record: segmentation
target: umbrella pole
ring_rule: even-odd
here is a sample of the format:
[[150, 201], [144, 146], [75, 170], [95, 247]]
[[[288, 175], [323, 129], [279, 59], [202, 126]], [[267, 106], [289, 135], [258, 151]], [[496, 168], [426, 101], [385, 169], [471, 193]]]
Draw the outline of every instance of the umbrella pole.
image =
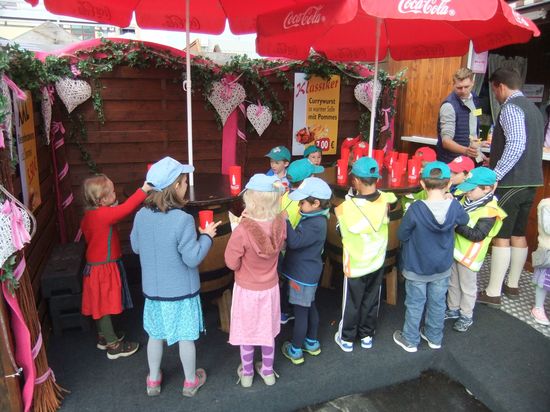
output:
[[[190, 64], [190, 0], [186, 0], [186, 79], [184, 83], [184, 89], [186, 90], [187, 104], [187, 120], [188, 152], [188, 163], [193, 166], [193, 146], [192, 123], [192, 88]], [[189, 173], [189, 186], [194, 186], [194, 173]]]
[[375, 63], [373, 83], [372, 101], [371, 108], [372, 108], [370, 120], [369, 141], [369, 157], [372, 157], [373, 146], [374, 140], [374, 129], [376, 113], [377, 108], [376, 105], [376, 94], [378, 71], [379, 49], [380, 41], [381, 19], [377, 17], [376, 22], [376, 35], [375, 58]]

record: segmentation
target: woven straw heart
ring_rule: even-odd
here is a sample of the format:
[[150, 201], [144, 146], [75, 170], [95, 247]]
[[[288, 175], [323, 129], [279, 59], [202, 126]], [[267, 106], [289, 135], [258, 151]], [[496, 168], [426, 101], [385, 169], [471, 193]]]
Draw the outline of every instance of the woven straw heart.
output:
[[57, 93], [70, 114], [79, 105], [87, 100], [91, 97], [91, 86], [86, 81], [80, 80], [75, 80], [67, 78], [62, 78], [56, 82], [56, 89]]
[[[373, 79], [365, 83], [361, 83], [357, 84], [354, 90], [354, 95], [357, 100], [371, 111], [372, 111], [372, 103], [373, 83], [374, 85]], [[381, 92], [382, 86], [381, 84], [377, 79], [375, 91], [375, 97], [377, 101], [379, 97]]]
[[50, 140], [50, 132], [52, 113], [52, 103], [50, 99], [48, 91], [45, 86], [42, 91], [42, 98], [41, 107], [44, 124], [44, 127], [47, 144], [49, 144]]
[[272, 114], [270, 109], [266, 106], [259, 106], [254, 104], [250, 104], [247, 108], [247, 117], [257, 132], [260, 137], [272, 121]]
[[213, 105], [220, 117], [224, 126], [225, 123], [230, 114], [243, 102], [246, 96], [244, 88], [239, 83], [219, 82], [213, 82], [212, 90], [208, 98], [209, 102]]
[[[3, 205], [4, 204], [0, 204], [0, 268], [4, 264], [6, 260], [18, 250], [14, 245], [12, 234], [12, 220], [10, 216], [1, 212]], [[28, 213], [24, 209], [20, 209], [21, 214], [22, 218], [23, 224], [27, 232], [30, 232], [31, 226], [30, 219]]]

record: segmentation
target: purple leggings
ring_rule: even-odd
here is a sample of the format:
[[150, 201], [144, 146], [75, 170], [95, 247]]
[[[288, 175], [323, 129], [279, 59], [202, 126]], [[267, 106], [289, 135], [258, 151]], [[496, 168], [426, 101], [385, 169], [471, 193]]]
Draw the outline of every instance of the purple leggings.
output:
[[[254, 371], [253, 366], [254, 357], [254, 353], [255, 347], [251, 345], [240, 345], [240, 351], [241, 359], [243, 370], [243, 376], [249, 376], [253, 375]], [[261, 346], [262, 358], [262, 375], [269, 375], [273, 374], [274, 352], [274, 342], [272, 346]]]

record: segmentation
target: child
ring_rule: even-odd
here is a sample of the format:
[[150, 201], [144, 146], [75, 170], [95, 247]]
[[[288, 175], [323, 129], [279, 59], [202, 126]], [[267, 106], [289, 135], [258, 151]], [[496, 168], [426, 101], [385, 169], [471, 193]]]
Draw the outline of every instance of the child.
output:
[[470, 171], [474, 169], [475, 165], [472, 159], [466, 156], [458, 156], [448, 163], [448, 165], [451, 171], [451, 184], [450, 193], [455, 194], [457, 186], [463, 182]]
[[304, 151], [304, 158], [308, 159], [313, 165], [317, 165], [317, 166], [321, 165], [322, 157], [322, 149], [313, 144], [313, 145], [308, 146]]
[[[439, 349], [442, 343], [445, 312], [445, 301], [453, 258], [455, 225], [467, 225], [469, 217], [457, 200], [446, 198], [446, 193], [450, 186], [450, 168], [444, 163], [437, 161], [426, 164], [421, 175], [421, 184], [428, 194], [426, 200], [414, 202], [404, 216], [398, 231], [398, 237], [402, 243], [403, 276], [405, 277], [406, 297], [405, 301], [406, 311], [403, 331], [394, 331], [393, 340], [407, 352], [416, 352], [421, 337], [428, 342], [430, 348]], [[420, 324], [424, 310], [426, 310], [424, 330], [420, 330]]]
[[116, 205], [116, 195], [113, 183], [107, 176], [100, 174], [93, 177], [88, 178], [83, 182], [84, 200], [86, 208], [80, 227], [87, 243], [86, 258], [87, 264], [84, 270], [82, 301], [82, 314], [93, 317], [96, 322], [99, 337], [97, 345], [98, 349], [107, 350], [107, 358], [112, 359], [131, 356], [140, 348], [138, 343], [124, 340], [124, 334], [115, 334], [110, 315], [120, 314], [124, 308], [132, 308], [132, 302], [121, 257], [122, 256], [118, 232], [116, 224], [134, 211], [146, 197], [146, 193], [151, 189], [147, 182], [123, 203]]
[[344, 280], [342, 310], [342, 318], [335, 336], [335, 341], [344, 352], [351, 352], [356, 336], [360, 338], [362, 348], [371, 348], [376, 327], [379, 302], [379, 291], [384, 271], [383, 267], [388, 239], [388, 207], [397, 200], [393, 193], [379, 192], [376, 188], [376, 182], [380, 177], [377, 162], [369, 157], [362, 157], [354, 163], [351, 172], [351, 184], [358, 194], [354, 196], [346, 195], [346, 200], [335, 209], [343, 245], [343, 262]]
[[314, 356], [321, 354], [320, 344], [317, 338], [319, 317], [315, 301], [315, 294], [323, 267], [322, 254], [327, 233], [327, 224], [332, 193], [330, 187], [322, 180], [316, 177], [307, 177], [300, 186], [289, 195], [290, 199], [299, 202], [301, 219], [295, 230], [287, 220], [287, 237], [286, 250], [281, 270], [284, 276], [289, 279], [289, 302], [294, 305], [295, 322], [293, 331], [292, 342], [285, 342], [282, 347], [283, 355], [296, 365], [304, 362], [303, 351]]
[[477, 295], [477, 274], [481, 267], [492, 239], [499, 231], [506, 214], [498, 205], [493, 193], [496, 182], [496, 173], [492, 170], [485, 167], [479, 167], [472, 170], [465, 181], [458, 186], [457, 190], [464, 193], [461, 203], [470, 218], [467, 225], [457, 226], [455, 230], [454, 262], [451, 268], [447, 301], [448, 309], [445, 314], [445, 319], [457, 319], [453, 325], [453, 329], [460, 332], [466, 332], [473, 323], [473, 311]]
[[198, 339], [200, 331], [204, 331], [201, 304], [199, 294], [200, 284], [198, 266], [208, 253], [219, 222], [209, 225], [204, 229], [199, 229], [200, 234], [197, 238], [194, 218], [181, 209], [185, 204], [184, 198], [187, 188], [187, 174], [194, 170], [193, 166], [182, 164], [169, 156], [152, 165], [147, 174], [147, 181], [154, 186], [153, 191], [145, 201], [145, 206], [136, 215], [130, 237], [133, 251], [140, 256], [142, 272], [142, 286], [145, 299], [143, 319], [145, 330], [149, 336], [147, 351], [149, 371], [146, 381], [147, 395], [152, 396], [160, 395], [162, 375], [160, 368], [163, 354], [164, 340], [169, 346], [178, 341], [180, 357], [185, 376], [182, 392], [183, 396], [193, 397], [206, 380], [206, 372], [202, 369], [195, 369], [196, 358], [194, 340]]
[[286, 189], [289, 185], [289, 183], [286, 175], [287, 171], [291, 158], [290, 152], [286, 147], [282, 146], [278, 146], [271, 149], [265, 156], [270, 158], [270, 163], [271, 169], [265, 175], [272, 176], [276, 176], [280, 179]]
[[277, 268], [278, 257], [286, 237], [286, 223], [280, 212], [282, 185], [278, 177], [255, 174], [246, 185], [243, 197], [245, 207], [240, 224], [234, 230], [228, 242], [225, 252], [225, 263], [235, 274], [235, 282], [233, 290], [229, 343], [240, 346], [241, 362], [237, 371], [242, 387], [250, 387], [253, 381], [254, 369], [254, 346], [261, 346], [262, 362], [256, 363], [255, 369], [267, 385], [275, 385], [275, 374], [273, 370], [275, 338], [280, 333], [280, 301]]
[[[403, 211], [406, 212], [412, 203], [418, 200], [425, 200], [427, 196], [427, 192], [423, 189], [415, 193], [410, 193], [402, 196], [401, 200]], [[414, 156], [422, 159], [422, 168], [428, 163], [436, 160], [436, 152], [428, 146], [424, 146], [417, 149]]]
[[[290, 164], [287, 170], [287, 177], [290, 183], [290, 193], [301, 184], [303, 180], [314, 174], [324, 172], [324, 167], [312, 164], [309, 160], [304, 158], [295, 161]], [[289, 193], [288, 191], [283, 194], [281, 203], [282, 210], [286, 212], [288, 221], [294, 229], [297, 225], [301, 218], [299, 202], [289, 198]], [[281, 324], [285, 324], [294, 318], [291, 308], [288, 301], [288, 279], [282, 276], [281, 289]]]
[[544, 308], [544, 303], [547, 293], [550, 289], [550, 198], [542, 199], [537, 208], [538, 220], [538, 248], [536, 252], [533, 252], [533, 264], [534, 268], [533, 281], [535, 284], [535, 305], [531, 311], [531, 315], [537, 323], [547, 326], [550, 325], [550, 322], [546, 315]]

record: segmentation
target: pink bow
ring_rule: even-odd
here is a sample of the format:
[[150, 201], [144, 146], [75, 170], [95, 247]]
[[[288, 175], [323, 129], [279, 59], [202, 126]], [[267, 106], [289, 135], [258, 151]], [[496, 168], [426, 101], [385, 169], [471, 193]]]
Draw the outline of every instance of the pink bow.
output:
[[242, 75], [242, 73], [238, 76], [233, 75], [235, 74], [228, 74], [222, 79], [221, 80], [222, 85], [223, 83], [224, 89], [223, 98], [227, 100], [231, 98], [233, 91], [234, 86], [233, 86]]
[[256, 116], [262, 115], [260, 114], [263, 113], [263, 106], [262, 106], [260, 101], [258, 99], [258, 108], [256, 112]]
[[54, 135], [58, 132], [60, 132], [63, 136], [65, 133], [65, 129], [62, 122], [60, 121], [54, 121], [52, 122], [52, 126], [51, 128]]
[[78, 67], [74, 64], [71, 65], [71, 70], [72, 74], [76, 77], [80, 75], [81, 73], [81, 71], [77, 68]]
[[48, 99], [50, 103], [50, 105], [52, 105], [54, 104], [55, 96], [54, 92], [55, 92], [53, 85], [49, 84], [51, 85], [44, 86], [45, 91], [48, 93]]
[[384, 119], [385, 123], [383, 127], [380, 129], [380, 133], [385, 131], [389, 129], [390, 127], [389, 117], [389, 113], [391, 110], [391, 108], [385, 108], [387, 109], [382, 109], [382, 112], [384, 112]]
[[10, 215], [11, 221], [12, 243], [16, 250], [20, 250], [23, 248], [24, 244], [29, 242], [31, 238], [25, 227], [22, 214], [20, 210], [17, 205], [12, 202], [8, 200], [3, 204], [1, 211], [4, 215]]
[[15, 94], [16, 96], [19, 100], [25, 100], [28, 98], [27, 97], [26, 93], [19, 88], [6, 74], [2, 74], [2, 79], [7, 85]]

